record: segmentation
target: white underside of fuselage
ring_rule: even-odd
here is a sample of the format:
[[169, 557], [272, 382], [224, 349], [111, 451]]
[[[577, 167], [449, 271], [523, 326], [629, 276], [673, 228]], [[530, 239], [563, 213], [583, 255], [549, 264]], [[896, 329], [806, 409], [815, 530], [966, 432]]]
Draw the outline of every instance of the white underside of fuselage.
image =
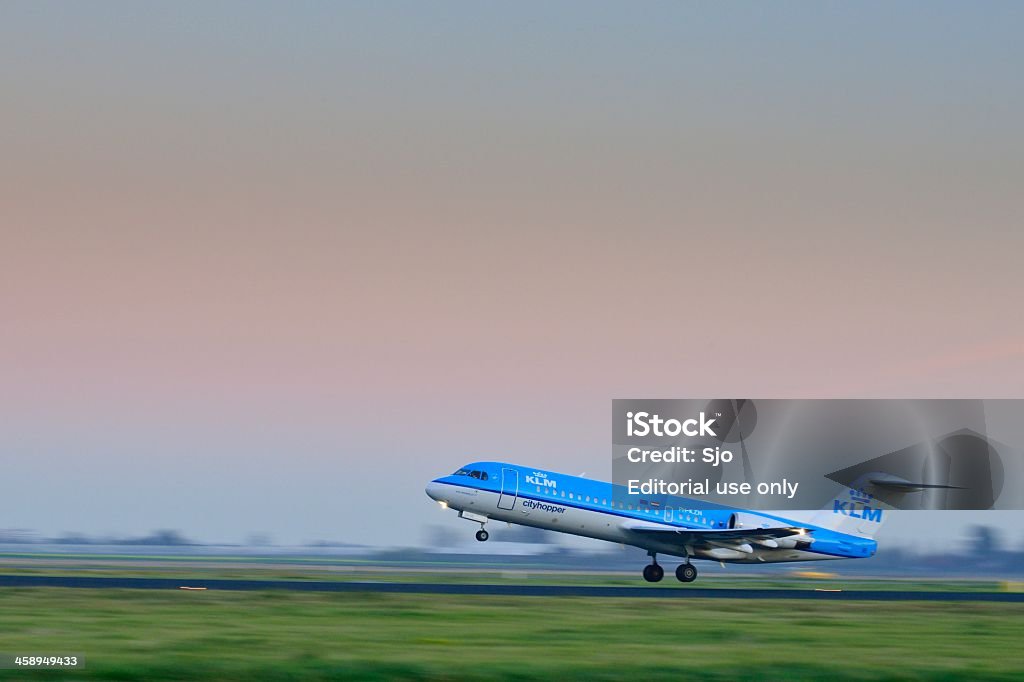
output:
[[[640, 534], [627, 528], [626, 524], [630, 519], [616, 514], [565, 505], [557, 501], [500, 495], [495, 492], [442, 483], [437, 499], [452, 509], [492, 520], [528, 526], [633, 546], [658, 554], [735, 563], [765, 563], [807, 561], [844, 558], [810, 551], [754, 547], [750, 553], [731, 550], [726, 545], [712, 550], [685, 547], [679, 543]], [[651, 519], [639, 519], [646, 523], [660, 523], [652, 515]], [[663, 524], [665, 528], [682, 529], [678, 526]], [[714, 553], [728, 555], [715, 557]]]

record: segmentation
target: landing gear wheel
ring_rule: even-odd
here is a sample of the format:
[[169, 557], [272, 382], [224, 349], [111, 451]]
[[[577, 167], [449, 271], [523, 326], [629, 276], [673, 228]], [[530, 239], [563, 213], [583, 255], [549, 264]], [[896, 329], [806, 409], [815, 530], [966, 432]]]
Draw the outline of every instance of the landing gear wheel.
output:
[[664, 570], [659, 564], [651, 564], [644, 567], [643, 574], [644, 579], [649, 582], [657, 582], [661, 581], [664, 575]]
[[676, 576], [679, 581], [686, 583], [693, 582], [697, 577], [697, 569], [691, 564], [685, 563], [679, 565], [676, 569]]
[[481, 530], [477, 531], [475, 536], [477, 541], [483, 542], [487, 541], [489, 537], [489, 533], [485, 530], [481, 529]]

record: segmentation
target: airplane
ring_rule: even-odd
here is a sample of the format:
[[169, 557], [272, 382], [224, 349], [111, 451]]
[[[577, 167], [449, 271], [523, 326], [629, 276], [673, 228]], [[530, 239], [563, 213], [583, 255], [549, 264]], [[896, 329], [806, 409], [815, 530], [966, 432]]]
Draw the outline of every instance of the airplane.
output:
[[[892, 475], [878, 472], [863, 475], [837, 495], [825, 509], [809, 512], [788, 512], [788, 518], [771, 512], [757, 512], [720, 506], [712, 508], [683, 497], [664, 496], [656, 500], [627, 495], [623, 486], [504, 462], [480, 461], [459, 468], [455, 473], [432, 480], [426, 487], [426, 494], [445, 508], [456, 510], [459, 517], [480, 524], [476, 539], [482, 542], [490, 537], [485, 525], [492, 520], [539, 528], [643, 548], [652, 559], [642, 572], [647, 582], [660, 582], [665, 571], [657, 561], [658, 553], [685, 559], [674, 571], [679, 582], [691, 583], [698, 577], [692, 558], [748, 564], [873, 557], [878, 547], [874, 535], [902, 495], [927, 488], [954, 487], [914, 483]], [[875, 496], [884, 492], [885, 503]]]

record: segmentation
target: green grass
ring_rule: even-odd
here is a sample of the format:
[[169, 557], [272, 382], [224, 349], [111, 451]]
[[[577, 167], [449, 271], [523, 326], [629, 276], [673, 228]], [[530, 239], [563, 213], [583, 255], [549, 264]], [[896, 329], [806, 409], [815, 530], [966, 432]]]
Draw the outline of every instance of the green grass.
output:
[[468, 679], [577, 679], [844, 680], [1016, 680], [1024, 676], [1020, 645], [1024, 637], [1024, 607], [1017, 604], [904, 602], [895, 604], [720, 600], [684, 600], [492, 597], [376, 594], [237, 593], [39, 588], [0, 590], [0, 652], [85, 655], [84, 671], [0, 671], [0, 677], [23, 679], [210, 680], [377, 679], [463, 680]]

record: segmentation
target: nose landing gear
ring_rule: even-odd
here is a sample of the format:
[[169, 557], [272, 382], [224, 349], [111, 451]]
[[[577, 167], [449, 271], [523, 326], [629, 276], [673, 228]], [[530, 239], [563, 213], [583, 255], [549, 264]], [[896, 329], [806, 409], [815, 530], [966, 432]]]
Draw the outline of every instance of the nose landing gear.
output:
[[489, 519], [488, 516], [471, 512], [462, 509], [459, 513], [459, 517], [479, 524], [480, 530], [477, 531], [475, 536], [477, 541], [484, 542], [488, 540], [490, 534], [483, 528]]

